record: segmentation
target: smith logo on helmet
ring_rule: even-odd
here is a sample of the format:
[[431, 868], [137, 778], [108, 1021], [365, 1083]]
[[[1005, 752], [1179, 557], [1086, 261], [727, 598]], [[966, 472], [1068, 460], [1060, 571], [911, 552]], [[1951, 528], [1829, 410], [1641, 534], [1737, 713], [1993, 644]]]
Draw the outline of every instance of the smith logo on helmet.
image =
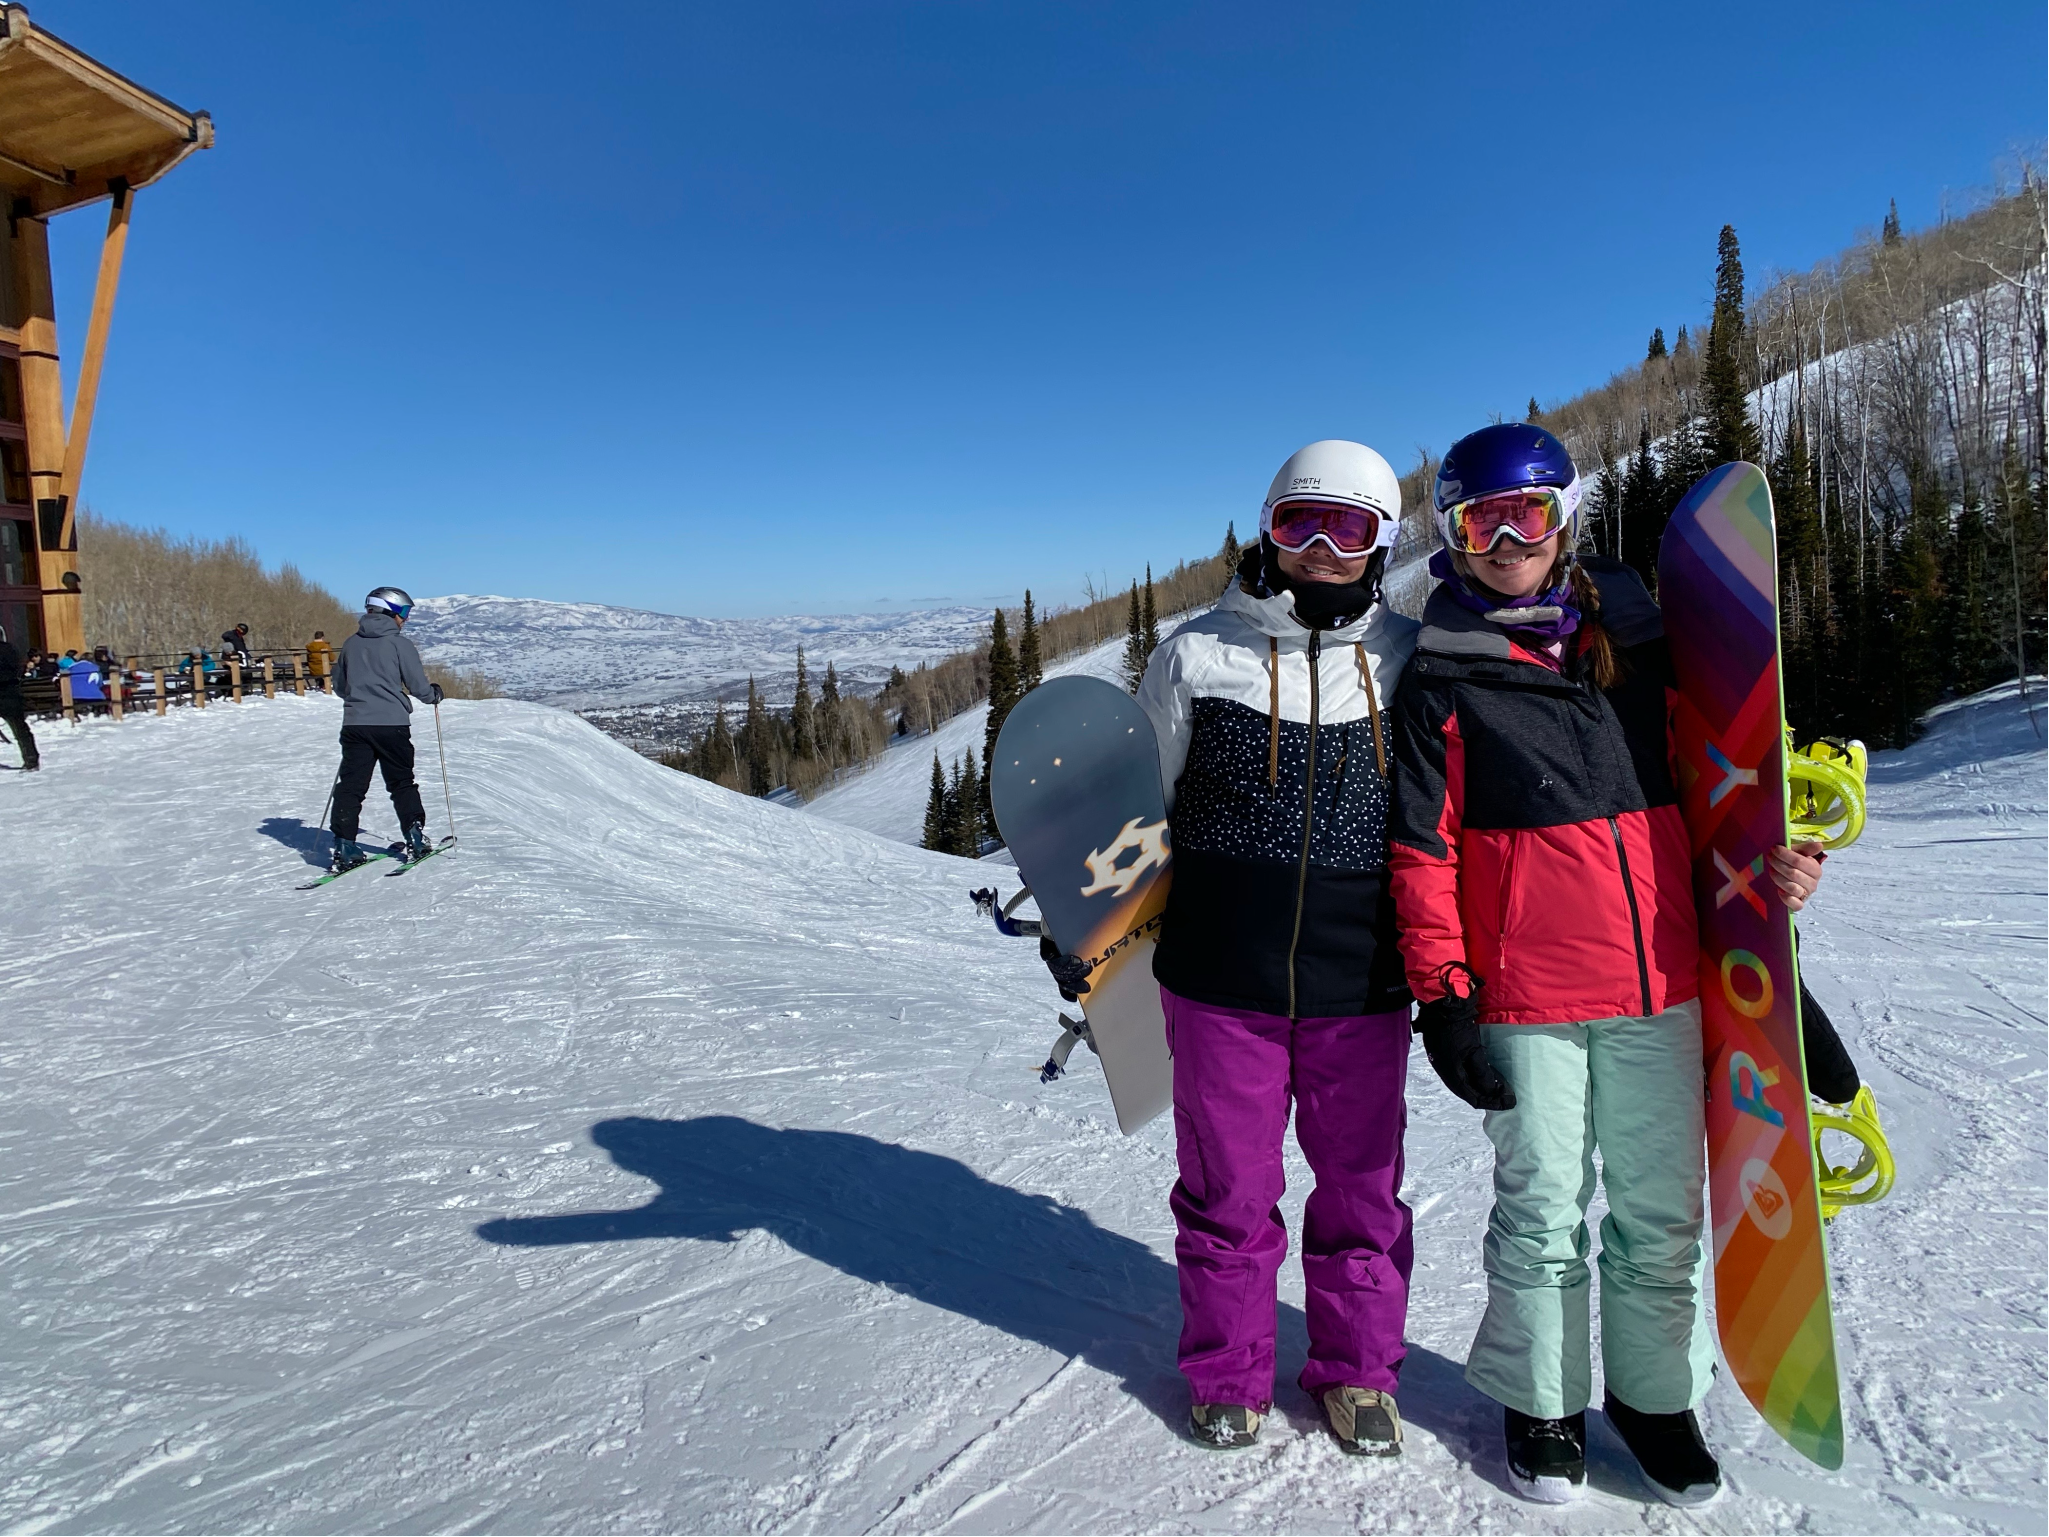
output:
[[1321, 489], [1321, 477], [1302, 476], [1291, 479], [1289, 488], [1291, 492], [1303, 489]]

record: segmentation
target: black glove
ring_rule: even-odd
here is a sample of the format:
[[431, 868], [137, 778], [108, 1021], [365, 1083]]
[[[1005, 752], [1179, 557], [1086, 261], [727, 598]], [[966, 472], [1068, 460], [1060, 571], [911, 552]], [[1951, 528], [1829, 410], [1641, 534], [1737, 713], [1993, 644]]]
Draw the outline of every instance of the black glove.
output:
[[1416, 1023], [1432, 1067], [1451, 1093], [1475, 1109], [1502, 1112], [1516, 1107], [1516, 1096], [1488, 1058], [1478, 1007], [1476, 982], [1472, 993], [1462, 996], [1452, 992], [1419, 1007]]
[[1093, 968], [1092, 963], [1080, 957], [1062, 952], [1050, 935], [1041, 935], [1040, 955], [1058, 986], [1062, 998], [1069, 1002], [1079, 1002], [1079, 994], [1091, 991], [1090, 985], [1085, 979]]
[[430, 703], [436, 706], [445, 698], [443, 687], [437, 683], [430, 683], [430, 690], [431, 694]]

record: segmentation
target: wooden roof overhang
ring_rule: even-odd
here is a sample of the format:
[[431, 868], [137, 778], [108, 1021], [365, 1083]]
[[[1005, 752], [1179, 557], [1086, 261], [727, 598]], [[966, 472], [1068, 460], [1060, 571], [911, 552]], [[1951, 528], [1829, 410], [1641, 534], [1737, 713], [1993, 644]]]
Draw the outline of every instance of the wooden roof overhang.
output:
[[24, 6], [0, 4], [0, 188], [8, 209], [43, 217], [106, 198], [119, 187], [138, 188], [151, 183], [196, 150], [212, 146], [214, 128], [207, 113], [187, 111], [128, 80], [31, 23]]

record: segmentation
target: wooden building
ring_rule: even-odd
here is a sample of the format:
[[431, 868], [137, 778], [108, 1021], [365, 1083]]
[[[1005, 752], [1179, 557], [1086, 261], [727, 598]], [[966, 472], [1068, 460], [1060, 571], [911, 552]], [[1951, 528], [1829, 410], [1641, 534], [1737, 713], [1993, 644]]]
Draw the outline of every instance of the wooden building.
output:
[[[21, 650], [84, 647], [75, 515], [101, 369], [135, 194], [214, 139], [210, 117], [178, 108], [35, 26], [23, 5], [0, 3], [0, 199], [5, 199], [6, 225], [0, 244], [0, 626]], [[50, 217], [99, 202], [109, 203], [109, 216], [68, 427], [63, 401], [47, 230]]]

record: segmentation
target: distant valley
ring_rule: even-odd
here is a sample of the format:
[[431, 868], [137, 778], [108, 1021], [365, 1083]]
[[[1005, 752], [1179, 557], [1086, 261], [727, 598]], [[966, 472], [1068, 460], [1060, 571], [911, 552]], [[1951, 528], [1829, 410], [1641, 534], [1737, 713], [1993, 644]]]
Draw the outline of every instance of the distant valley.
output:
[[888, 614], [808, 615], [753, 619], [706, 619], [596, 604], [453, 594], [418, 601], [407, 630], [430, 661], [495, 677], [511, 696], [589, 712], [645, 714], [652, 718], [700, 719], [715, 700], [743, 698], [751, 674], [771, 704], [786, 708], [794, 694], [797, 648], [803, 646], [814, 692], [830, 662], [847, 692], [872, 695], [884, 685], [892, 667], [932, 662], [977, 642], [991, 619], [991, 610], [961, 607]]

